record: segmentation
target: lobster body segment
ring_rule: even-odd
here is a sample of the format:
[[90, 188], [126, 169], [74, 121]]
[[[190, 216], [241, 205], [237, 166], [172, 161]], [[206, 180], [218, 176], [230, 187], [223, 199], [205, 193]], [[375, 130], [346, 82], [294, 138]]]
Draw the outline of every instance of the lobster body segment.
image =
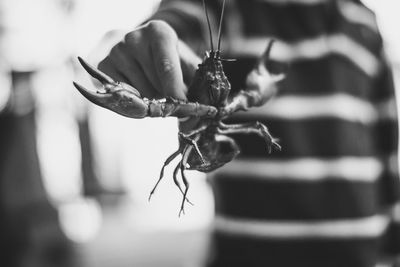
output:
[[207, 173], [215, 170], [221, 167], [227, 163], [233, 160], [240, 152], [240, 148], [236, 143], [233, 138], [225, 135], [217, 134], [206, 133], [201, 136], [198, 142], [199, 149], [202, 153], [204, 159], [203, 161], [196, 155], [192, 153], [188, 160], [188, 169], [195, 170]]
[[206, 53], [206, 57], [203, 63], [199, 65], [199, 67], [195, 74], [194, 78], [189, 88], [188, 93], [188, 97], [189, 101], [198, 102], [202, 104], [211, 105], [215, 107], [223, 107], [226, 105], [227, 101], [231, 88], [229, 81], [224, 72], [221, 60], [215, 53]]

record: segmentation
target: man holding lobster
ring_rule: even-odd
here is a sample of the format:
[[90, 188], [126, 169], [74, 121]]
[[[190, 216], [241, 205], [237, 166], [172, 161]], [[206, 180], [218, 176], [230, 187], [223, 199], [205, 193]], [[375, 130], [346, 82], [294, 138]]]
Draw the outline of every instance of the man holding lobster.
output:
[[[220, 169], [210, 180], [216, 196], [216, 215], [214, 227], [214, 257], [210, 259], [210, 266], [336, 266], [376, 266], [384, 256], [392, 256], [399, 251], [400, 238], [395, 220], [396, 204], [400, 196], [397, 163], [397, 116], [391, 72], [383, 53], [383, 46], [373, 13], [357, 0], [262, 0], [228, 0], [226, 5], [222, 28], [223, 35], [220, 54], [226, 58], [235, 58], [238, 62], [224, 62], [224, 68], [234, 93], [246, 86], [246, 78], [270, 40], [275, 39], [266, 67], [271, 74], [281, 72], [282, 65], [289, 65], [285, 79], [278, 83], [278, 93], [266, 106], [235, 115], [231, 121], [238, 123], [256, 119], [269, 126], [274, 136], [278, 137], [283, 150], [266, 154], [264, 141], [240, 134], [235, 137], [242, 151], [238, 159]], [[99, 69], [114, 79], [131, 85], [145, 98], [172, 97], [183, 101], [187, 99], [189, 85], [201, 60], [198, 56], [208, 49], [209, 28], [216, 29], [223, 5], [223, 1], [208, 1], [209, 26], [204, 18], [203, 2], [198, 0], [164, 0], [155, 14], [144, 24], [126, 35], [124, 40], [117, 44], [99, 65]], [[181, 131], [188, 131], [190, 122], [181, 122]], [[276, 92], [268, 93], [268, 99]]]

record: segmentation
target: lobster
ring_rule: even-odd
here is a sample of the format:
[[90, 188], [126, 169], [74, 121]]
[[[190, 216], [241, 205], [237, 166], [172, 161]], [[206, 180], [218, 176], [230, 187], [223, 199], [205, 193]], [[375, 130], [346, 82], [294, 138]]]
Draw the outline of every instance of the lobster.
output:
[[[158, 99], [149, 99], [141, 96], [138, 90], [126, 83], [117, 81], [90, 65], [78, 56], [78, 60], [86, 71], [103, 85], [103, 89], [96, 92], [87, 89], [77, 83], [73, 83], [80, 93], [94, 104], [131, 118], [162, 117], [172, 116], [186, 122], [190, 121], [190, 131], [178, 131], [179, 148], [167, 158], [162, 166], [158, 180], [150, 193], [149, 200], [164, 176], [164, 170], [175, 158], [181, 155], [181, 159], [173, 171], [173, 181], [183, 195], [179, 215], [183, 212], [185, 202], [191, 203], [187, 197], [189, 182], [185, 174], [185, 170], [195, 170], [206, 173], [213, 171], [230, 162], [240, 153], [240, 149], [230, 134], [243, 133], [254, 133], [262, 137], [266, 142], [266, 149], [270, 153], [273, 148], [278, 150], [282, 148], [271, 135], [265, 125], [259, 122], [252, 122], [241, 124], [225, 124], [223, 121], [234, 113], [240, 111], [244, 111], [249, 108], [263, 106], [275, 93], [277, 88], [276, 84], [284, 78], [284, 74], [271, 74], [266, 67], [274, 40], [269, 41], [264, 52], [258, 60], [256, 66], [248, 75], [246, 81], [246, 87], [234, 95], [230, 95], [231, 85], [223, 70], [223, 61], [220, 48], [222, 23], [225, 5], [225, 0], [223, 2], [219, 26], [217, 50], [214, 50], [210, 22], [205, 1], [203, 0], [203, 4], [210, 34], [210, 42], [211, 50], [206, 52], [203, 62], [199, 64], [188, 90], [187, 101], [177, 99], [170, 97]], [[183, 189], [178, 179], [179, 172], [185, 188]]]

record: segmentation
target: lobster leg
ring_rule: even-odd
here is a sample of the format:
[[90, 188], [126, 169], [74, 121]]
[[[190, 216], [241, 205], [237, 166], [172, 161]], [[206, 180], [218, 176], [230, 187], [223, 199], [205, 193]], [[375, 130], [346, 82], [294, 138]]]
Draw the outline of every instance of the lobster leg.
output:
[[93, 77], [100, 81], [103, 86], [103, 90], [99, 90], [96, 92], [91, 91], [80, 85], [74, 82], [74, 85], [82, 95], [86, 97], [90, 101], [95, 104], [124, 116], [133, 118], [156, 117], [161, 117], [172, 116], [180, 118], [191, 116], [198, 117], [214, 117], [217, 113], [217, 109], [212, 106], [170, 98], [156, 99], [152, 99], [142, 98], [138, 90], [126, 83], [115, 81], [109, 76], [90, 65], [82, 59], [78, 58], [84, 69]]
[[200, 132], [206, 130], [204, 129], [199, 129], [198, 133], [196, 130], [191, 133], [187, 134], [185, 134], [181, 132], [178, 133], [180, 140], [192, 146], [195, 150], [195, 151], [200, 158], [203, 164], [205, 164], [205, 161], [203, 156], [198, 146], [196, 140], [197, 142], [198, 137], [194, 139], [191, 138], [191, 135], [192, 136], [199, 133]]
[[[164, 163], [161, 169], [159, 178], [155, 185], [150, 193], [148, 200], [150, 201], [152, 196], [155, 192], [156, 189], [164, 176], [164, 171], [166, 166], [171, 163], [173, 159], [175, 159], [180, 153], [180, 149], [169, 156]], [[184, 192], [178, 180], [177, 179], [177, 174], [179, 170], [180, 166], [180, 163], [179, 163], [174, 170], [173, 177], [175, 185], [177, 186], [182, 194], [183, 196]], [[190, 200], [186, 198], [186, 200], [189, 204], [193, 205], [193, 203], [189, 201]]]
[[[175, 168], [173, 174], [173, 179], [175, 184], [178, 188], [184, 197], [184, 192], [181, 185], [178, 180], [178, 173], [180, 169], [181, 165], [181, 162], [179, 162]], [[185, 196], [186, 201], [191, 205], [193, 206], [194, 204], [186, 197]]]
[[174, 159], [180, 154], [180, 150], [177, 150], [167, 158], [163, 165], [161, 169], [159, 178], [155, 185], [151, 191], [148, 199], [150, 202], [151, 198], [162, 179], [164, 175], [164, 171], [166, 166]]
[[208, 128], [208, 125], [204, 125], [200, 127], [189, 132], [185, 133], [180, 132], [180, 135], [185, 138], [189, 138], [204, 131]]
[[251, 133], [255, 133], [262, 137], [263, 137], [267, 144], [267, 149], [270, 154], [273, 146], [276, 150], [281, 150], [281, 147], [271, 135], [265, 125], [259, 122], [253, 122], [240, 124], [236, 124], [228, 125], [221, 122], [220, 121], [218, 129], [218, 133], [223, 134], [231, 134], [244, 133], [246, 134]]
[[175, 184], [179, 189], [183, 196], [184, 193], [182, 188], [181, 185], [178, 180], [178, 175], [177, 177], [180, 168], [181, 162], [179, 162], [175, 168], [173, 174], [173, 180]]
[[179, 218], [181, 214], [181, 213], [185, 214], [184, 207], [185, 201], [189, 187], [189, 183], [186, 177], [184, 172], [186, 168], [186, 163], [187, 165], [188, 158], [192, 150], [192, 147], [186, 146], [188, 147], [185, 147], [182, 157], [182, 160], [180, 164], [180, 168], [183, 184], [184, 182], [185, 188], [185, 189], [183, 197], [179, 214]]
[[268, 71], [265, 64], [269, 61], [270, 52], [274, 41], [272, 39], [268, 44], [266, 50], [260, 58], [255, 68], [251, 71], [247, 77], [246, 82], [246, 89], [239, 91], [231, 100], [221, 111], [222, 116], [226, 117], [233, 113], [237, 111], [243, 110], [247, 110], [248, 108], [260, 106], [264, 105], [266, 102], [276, 94], [277, 88], [276, 83], [284, 79], [285, 75], [283, 74], [273, 74]]

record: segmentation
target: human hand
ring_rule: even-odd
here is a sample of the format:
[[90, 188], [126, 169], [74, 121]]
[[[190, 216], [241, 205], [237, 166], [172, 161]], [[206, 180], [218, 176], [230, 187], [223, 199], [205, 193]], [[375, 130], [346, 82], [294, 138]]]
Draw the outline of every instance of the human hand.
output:
[[112, 48], [111, 52], [100, 62], [98, 68], [116, 80], [124, 82], [129, 84], [139, 91], [142, 97], [153, 98], [160, 98], [168, 96], [184, 100], [186, 99], [187, 85], [193, 76], [196, 69], [201, 60], [186, 44], [179, 40], [173, 28], [165, 22], [158, 20], [153, 20], [140, 27], [126, 34], [124, 40], [120, 42]]

